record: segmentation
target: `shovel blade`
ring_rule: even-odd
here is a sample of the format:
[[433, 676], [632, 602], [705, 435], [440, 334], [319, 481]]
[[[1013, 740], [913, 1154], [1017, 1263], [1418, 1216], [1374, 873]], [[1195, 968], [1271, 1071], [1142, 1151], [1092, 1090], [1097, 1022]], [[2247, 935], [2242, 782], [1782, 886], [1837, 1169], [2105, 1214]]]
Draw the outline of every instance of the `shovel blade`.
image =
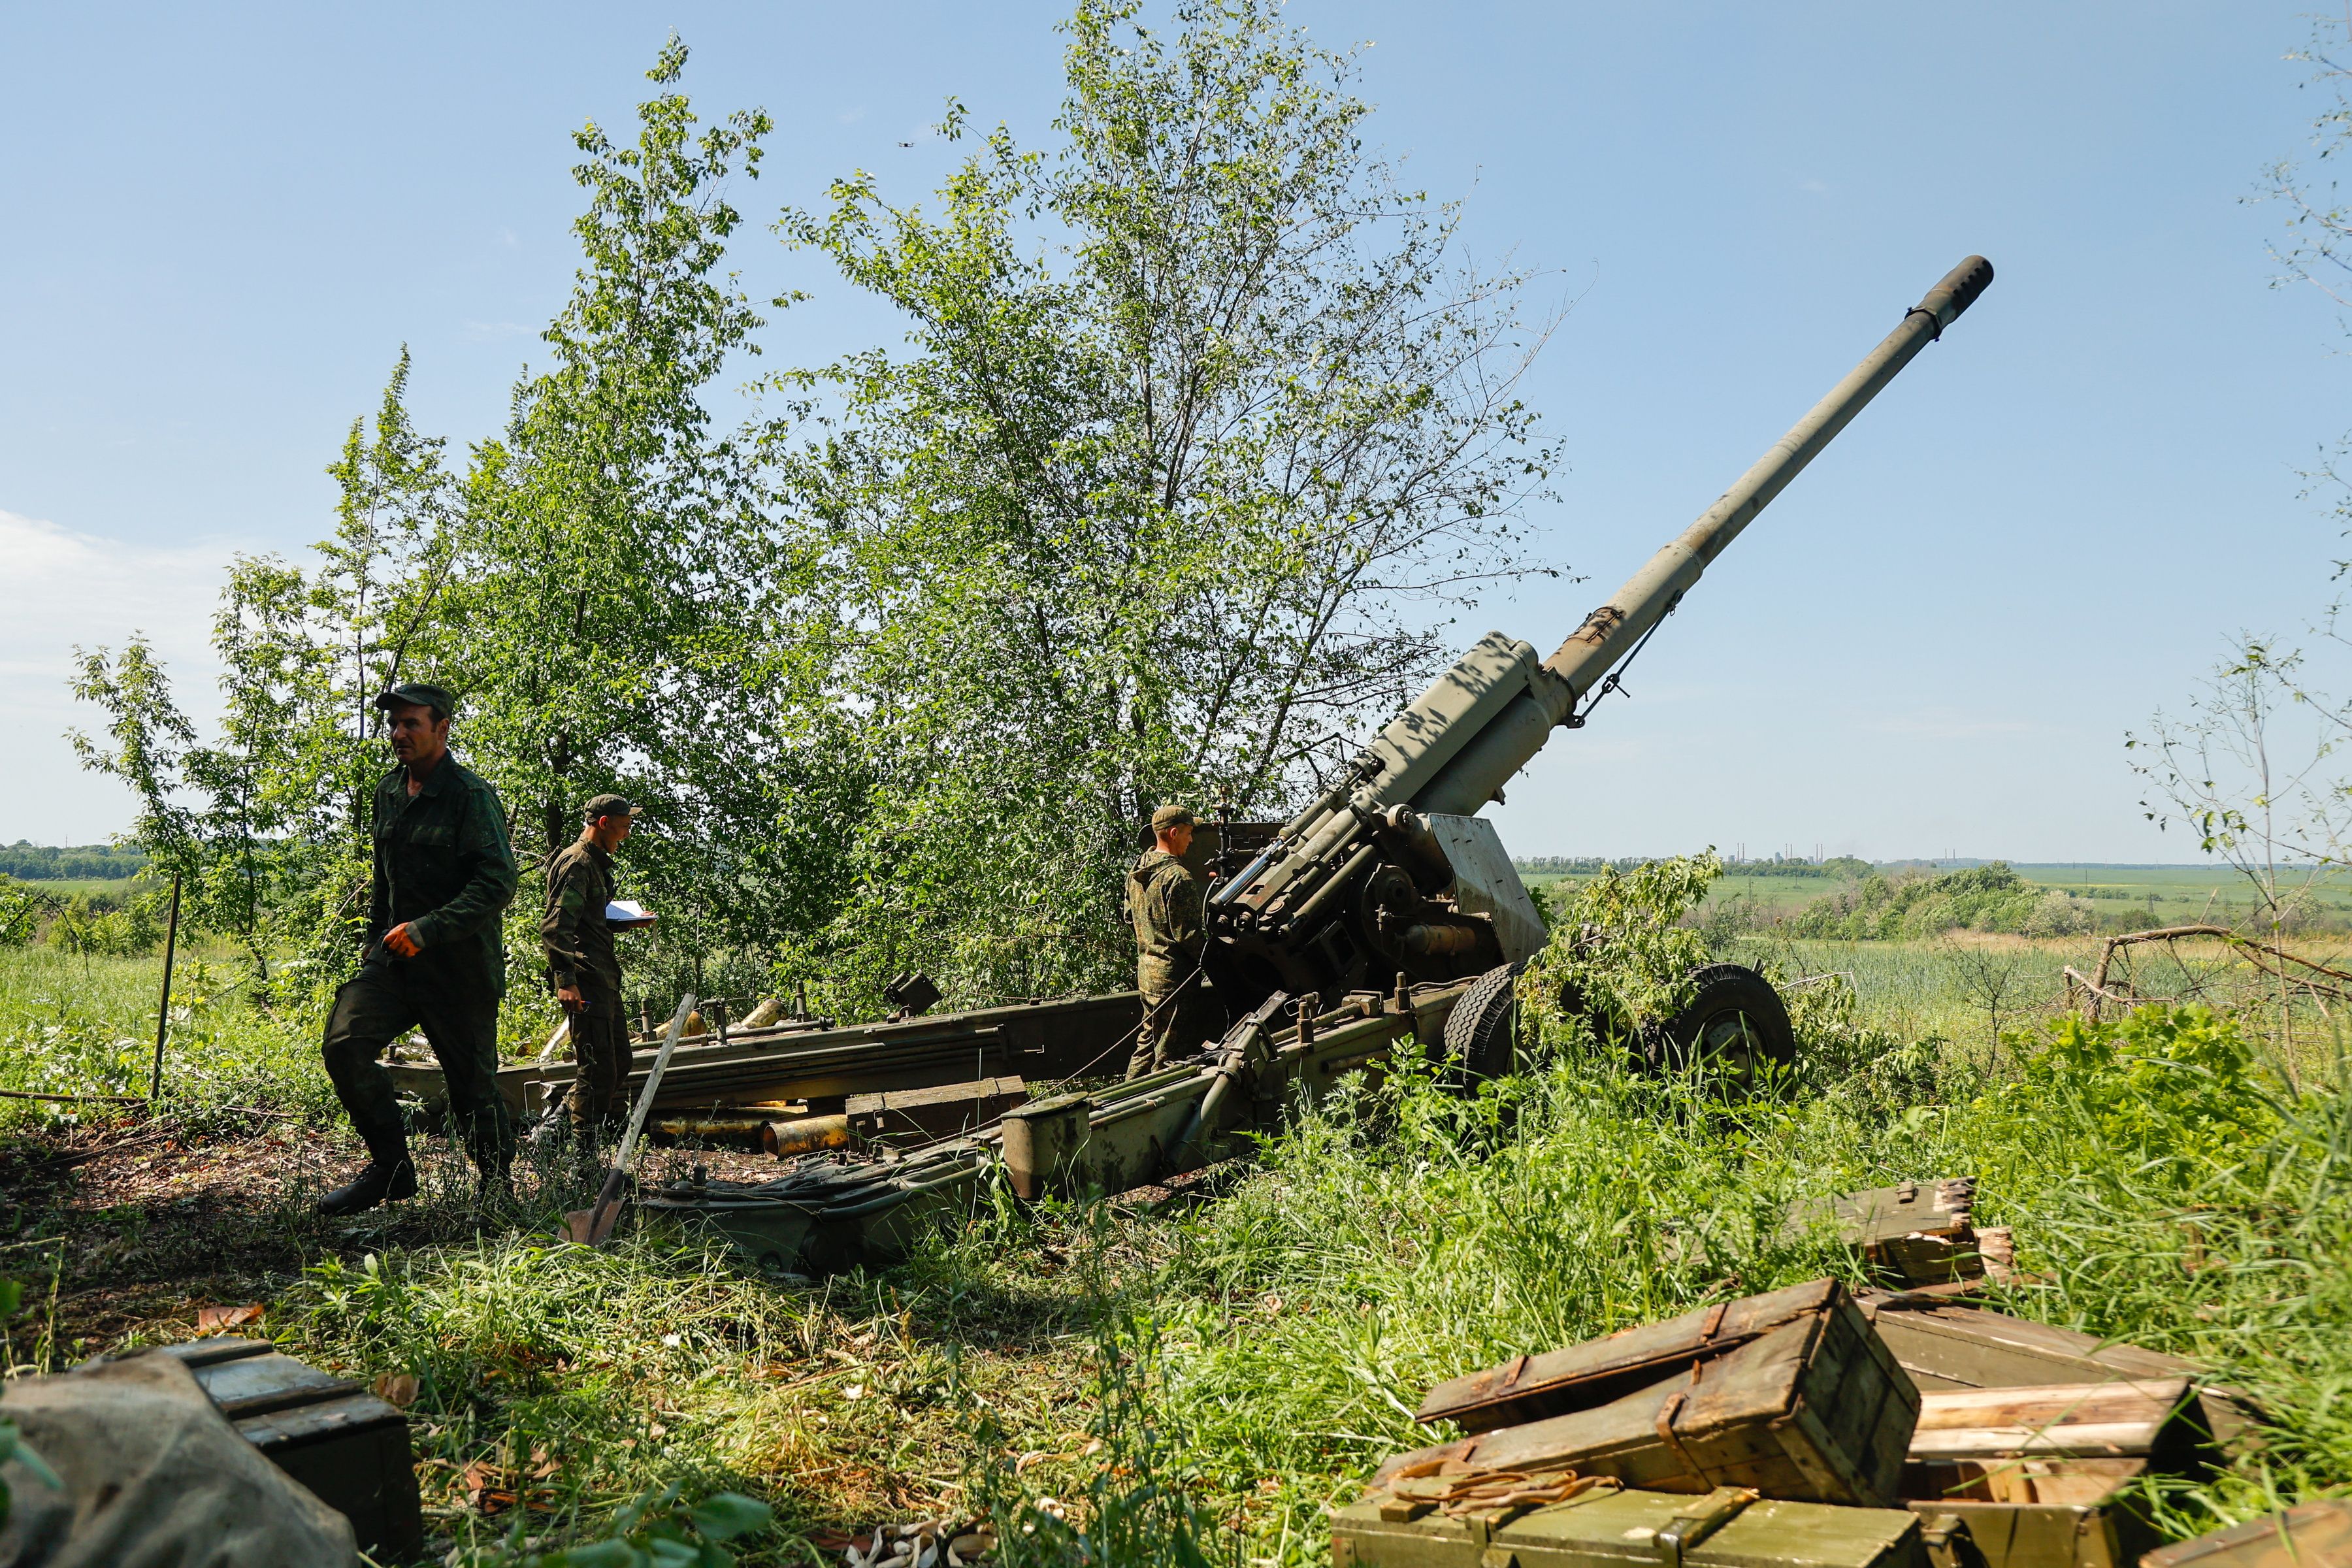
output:
[[565, 1220], [566, 1234], [572, 1242], [592, 1247], [599, 1246], [610, 1236], [616, 1221], [625, 1192], [625, 1172], [616, 1167], [608, 1173], [594, 1204], [588, 1209], [566, 1212]]
[[609, 1237], [615, 1225], [619, 1210], [618, 1203], [600, 1203], [591, 1208], [567, 1212], [564, 1218], [566, 1235], [572, 1242], [591, 1247], [599, 1246]]

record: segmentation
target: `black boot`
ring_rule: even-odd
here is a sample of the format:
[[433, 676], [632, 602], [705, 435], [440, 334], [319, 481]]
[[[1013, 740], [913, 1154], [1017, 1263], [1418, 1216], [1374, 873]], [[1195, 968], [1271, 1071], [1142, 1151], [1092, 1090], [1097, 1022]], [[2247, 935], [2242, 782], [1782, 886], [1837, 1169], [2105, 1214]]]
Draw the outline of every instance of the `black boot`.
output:
[[418, 1189], [415, 1171], [407, 1151], [404, 1133], [396, 1132], [367, 1138], [371, 1160], [357, 1178], [323, 1196], [315, 1206], [319, 1215], [337, 1216], [359, 1213], [375, 1207], [386, 1201], [411, 1198]]
[[478, 1207], [488, 1211], [501, 1211], [512, 1208], [515, 1201], [510, 1167], [500, 1164], [480, 1167], [478, 1178]]

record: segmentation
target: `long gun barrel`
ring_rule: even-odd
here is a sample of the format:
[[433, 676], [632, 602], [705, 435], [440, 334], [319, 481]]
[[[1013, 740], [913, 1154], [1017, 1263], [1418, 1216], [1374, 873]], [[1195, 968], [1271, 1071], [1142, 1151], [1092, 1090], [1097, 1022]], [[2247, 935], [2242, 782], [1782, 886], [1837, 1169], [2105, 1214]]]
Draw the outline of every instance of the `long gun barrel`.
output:
[[1396, 971], [1426, 980], [1445, 979], [1500, 957], [1477, 925], [1426, 900], [1444, 897], [1450, 857], [1431, 833], [1428, 817], [1473, 816], [1543, 747], [1555, 727], [1580, 725], [1582, 705], [1674, 608], [1711, 563], [1913, 358], [1971, 306], [1994, 276], [1988, 260], [1972, 255], [1949, 272], [1877, 347], [1673, 542], [1668, 543], [1542, 662], [1529, 644], [1492, 632], [1374, 739], [1341, 780], [1286, 826], [1266, 852], [1212, 898], [1213, 974], [1236, 1011], [1277, 985], [1295, 991], [1356, 987]]

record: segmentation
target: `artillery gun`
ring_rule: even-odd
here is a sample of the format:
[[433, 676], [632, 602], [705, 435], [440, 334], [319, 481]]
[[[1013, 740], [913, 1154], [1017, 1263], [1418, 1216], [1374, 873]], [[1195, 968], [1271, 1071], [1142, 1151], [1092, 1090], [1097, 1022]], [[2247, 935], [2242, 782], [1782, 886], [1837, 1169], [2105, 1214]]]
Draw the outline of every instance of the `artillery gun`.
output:
[[[1714, 560], [1919, 352], [1960, 316], [1992, 280], [1991, 264], [1972, 255], [1939, 280], [1884, 341], [1675, 540], [1664, 546], [1544, 660], [1529, 643], [1491, 632], [1378, 735], [1328, 790], [1283, 826], [1271, 846], [1209, 897], [1209, 976], [1237, 1013], [1276, 990], [1324, 995], [1475, 976], [1532, 956], [1545, 934], [1490, 825], [1475, 816], [1546, 743], [1554, 729], [1580, 729], [1596, 702]], [[1452, 1032], [1475, 1054], [1493, 1049], [1498, 1032], [1486, 1018]], [[1716, 989], [1734, 1004], [1756, 989], [1721, 983]]]
[[[1542, 660], [1530, 644], [1492, 632], [1381, 731], [1338, 780], [1209, 896], [1206, 971], [1233, 1022], [1222, 1040], [1194, 1057], [1104, 1093], [1050, 1096], [1006, 1110], [991, 1128], [861, 1160], [835, 1152], [803, 1156], [775, 1181], [754, 1184], [701, 1181], [646, 1193], [646, 1206], [713, 1223], [770, 1268], [817, 1269], [887, 1260], [942, 1207], [966, 1205], [983, 1173], [998, 1169], [1017, 1195], [1128, 1189], [1224, 1158], [1288, 1106], [1314, 1101], [1342, 1074], [1380, 1064], [1402, 1046], [1455, 1055], [1474, 1074], [1508, 1070], [1513, 974], [1547, 940], [1543, 926], [1482, 809], [1560, 728], [1578, 729], [1622, 669], [1723, 550], [1922, 349], [1963, 313], [1992, 279], [1990, 264], [1970, 256], [1932, 289], [1885, 339], [1746, 474]], [[1746, 1033], [1741, 1010], [1780, 1004], [1753, 973], [1718, 965], [1699, 974], [1693, 1031], [1708, 1047], [1717, 1005], [1735, 1036]], [[895, 1053], [876, 1053], [865, 1064], [875, 1074], [902, 1068]], [[923, 1023], [951, 1037], [965, 1022], [951, 1016]], [[1040, 1054], [1060, 1062], [1073, 1054], [1057, 1037]]]

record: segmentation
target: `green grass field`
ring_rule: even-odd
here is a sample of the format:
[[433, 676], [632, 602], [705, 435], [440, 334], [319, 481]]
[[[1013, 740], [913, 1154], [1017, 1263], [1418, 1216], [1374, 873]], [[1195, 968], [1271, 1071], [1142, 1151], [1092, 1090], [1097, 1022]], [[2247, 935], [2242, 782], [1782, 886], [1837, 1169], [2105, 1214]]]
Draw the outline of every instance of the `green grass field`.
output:
[[[508, 1534], [584, 1541], [646, 1488], [737, 1489], [774, 1505], [776, 1527], [732, 1545], [750, 1564], [836, 1563], [838, 1540], [885, 1519], [989, 1511], [1040, 1529], [1007, 1549], [1004, 1563], [1177, 1563], [1189, 1531], [1214, 1561], [1313, 1567], [1328, 1562], [1327, 1504], [1349, 1496], [1385, 1454], [1430, 1440], [1410, 1414], [1430, 1382], [1708, 1301], [1854, 1268], [1825, 1240], [1778, 1235], [1790, 1200], [1908, 1177], [1975, 1173], [1985, 1220], [2013, 1225], [2032, 1282], [2010, 1297], [2018, 1311], [2192, 1357], [2260, 1396], [2279, 1420], [2268, 1447], [2210, 1477], [2158, 1485], [2149, 1503], [2176, 1535], [2352, 1484], [2352, 1061], [2306, 1008], [2286, 1067], [2257, 1005], [2251, 1054], [2198, 1037], [2130, 1056], [2022, 1052], [2017, 1033], [2062, 1017], [2063, 963], [2083, 964], [2098, 943], [1968, 936], [1916, 942], [1792, 942], [1734, 936], [1726, 955], [1769, 965], [1798, 1001], [1809, 1063], [1790, 1095], [1735, 1108], [1635, 1074], [1555, 1020], [1544, 1064], [1466, 1102], [1408, 1074], [1338, 1100], [1195, 1189], [1085, 1207], [988, 1205], [900, 1268], [802, 1284], [757, 1279], [693, 1237], [646, 1230], [601, 1253], [551, 1244], [556, 1215], [586, 1195], [526, 1158], [521, 1212], [480, 1223], [462, 1163], [428, 1139], [425, 1196], [352, 1223], [317, 1220], [309, 1198], [355, 1158], [316, 1063], [315, 1021], [257, 1009], [223, 957], [198, 956], [175, 1017], [162, 1148], [136, 1113], [6, 1100], [0, 1184], [21, 1225], [8, 1259], [34, 1303], [7, 1331], [10, 1360], [30, 1365], [193, 1331], [200, 1305], [256, 1300], [289, 1350], [359, 1379], [415, 1377], [414, 1425], [435, 1560], [519, 1564]], [[37, 948], [0, 953], [0, 1088], [143, 1089], [158, 961], [81, 959]], [[38, 1177], [54, 1151], [119, 1143], [134, 1152]], [[1089, 1553], [1028, 1503], [1048, 1495], [1066, 1507]], [[2194, 1072], [2159, 1065], [2194, 1047]]]
[[33, 888], [62, 897], [86, 896], [95, 900], [100, 899], [124, 900], [151, 889], [154, 884], [133, 878], [119, 879], [46, 879], [26, 884]]

